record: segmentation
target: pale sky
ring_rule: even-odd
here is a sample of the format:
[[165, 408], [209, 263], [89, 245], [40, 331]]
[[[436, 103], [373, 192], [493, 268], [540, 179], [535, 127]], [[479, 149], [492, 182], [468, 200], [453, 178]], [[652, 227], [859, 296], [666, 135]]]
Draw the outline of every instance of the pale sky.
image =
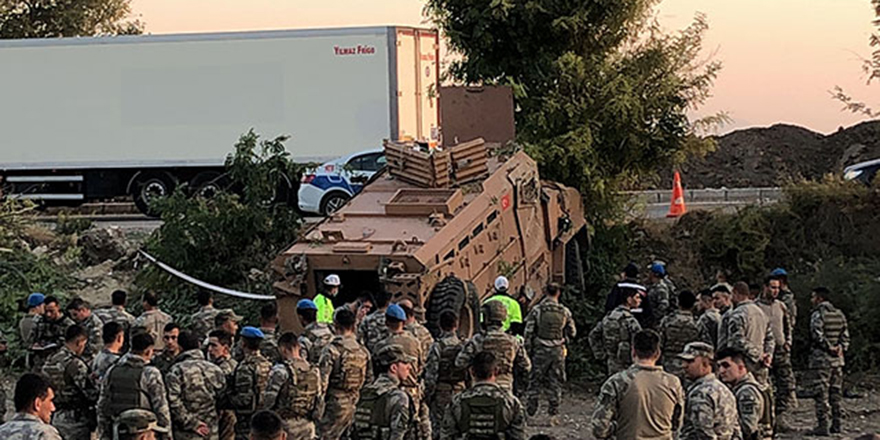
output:
[[[710, 26], [705, 44], [706, 56], [713, 56], [724, 65], [713, 90], [713, 96], [697, 114], [710, 114], [719, 111], [727, 111], [735, 122], [723, 130], [785, 122], [827, 133], [863, 120], [861, 116], [842, 112], [840, 104], [830, 98], [830, 91], [838, 84], [860, 99], [880, 105], [880, 83], [866, 87], [860, 59], [869, 56], [868, 38], [872, 30], [873, 11], [868, 0], [664, 0], [657, 11], [659, 21], [671, 31], [687, 25], [697, 11], [707, 14]], [[146, 24], [146, 31], [153, 34], [378, 25], [424, 25], [422, 13], [423, 2], [418, 0], [133, 0], [134, 10]]]

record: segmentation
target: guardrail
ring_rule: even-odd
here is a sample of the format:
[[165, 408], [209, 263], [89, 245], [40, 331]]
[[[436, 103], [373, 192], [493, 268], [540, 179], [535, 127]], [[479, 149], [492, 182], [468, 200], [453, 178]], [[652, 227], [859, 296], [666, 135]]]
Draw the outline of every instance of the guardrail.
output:
[[[731, 188], [709, 189], [684, 189], [685, 202], [706, 203], [758, 204], [778, 202], [784, 196], [781, 187], [755, 187], [753, 188]], [[628, 191], [624, 193], [635, 197], [648, 204], [668, 204], [671, 196], [671, 190], [649, 190], [645, 191]]]

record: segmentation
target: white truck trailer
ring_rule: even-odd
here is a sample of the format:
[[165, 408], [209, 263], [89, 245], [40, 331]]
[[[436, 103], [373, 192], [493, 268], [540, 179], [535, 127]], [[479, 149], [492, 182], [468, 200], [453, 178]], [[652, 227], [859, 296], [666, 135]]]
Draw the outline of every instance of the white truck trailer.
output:
[[[223, 33], [22, 40], [0, 41], [0, 187], [4, 195], [52, 202], [73, 203], [131, 195], [143, 211], [152, 197], [167, 194], [184, 182], [196, 188], [217, 178], [234, 143], [251, 128], [265, 137], [291, 134], [287, 147], [295, 161], [319, 161], [381, 146], [383, 139], [437, 141], [439, 111], [436, 93], [439, 73], [439, 41], [435, 30], [388, 26], [375, 27]], [[296, 194], [294, 181], [288, 194]]]

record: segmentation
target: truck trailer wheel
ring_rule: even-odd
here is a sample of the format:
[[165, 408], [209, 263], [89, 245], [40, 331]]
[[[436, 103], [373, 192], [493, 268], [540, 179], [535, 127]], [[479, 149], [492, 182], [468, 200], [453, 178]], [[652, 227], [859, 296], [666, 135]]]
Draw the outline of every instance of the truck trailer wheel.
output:
[[151, 206], [156, 200], [170, 196], [176, 186], [176, 179], [170, 174], [163, 172], [148, 172], [137, 175], [131, 191], [135, 204], [140, 211], [146, 215], [152, 217], [156, 217], [160, 214]]
[[195, 176], [188, 184], [192, 192], [193, 196], [206, 199], [212, 198], [220, 192], [228, 189], [230, 185], [229, 180], [226, 175], [215, 171], [203, 171]]

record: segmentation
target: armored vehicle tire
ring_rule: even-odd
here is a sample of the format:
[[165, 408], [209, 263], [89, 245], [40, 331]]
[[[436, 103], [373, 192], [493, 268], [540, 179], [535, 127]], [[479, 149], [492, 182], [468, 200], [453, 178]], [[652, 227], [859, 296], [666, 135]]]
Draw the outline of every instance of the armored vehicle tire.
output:
[[579, 292], [583, 292], [585, 285], [585, 277], [583, 263], [580, 248], [580, 244], [577, 239], [573, 238], [565, 245], [565, 284], [573, 288]]
[[470, 336], [475, 328], [475, 322], [478, 317], [479, 305], [475, 286], [470, 282], [464, 282], [455, 276], [448, 276], [435, 285], [426, 304], [426, 326], [435, 338], [441, 333], [440, 322], [440, 315], [446, 311], [453, 311], [459, 318], [459, 334], [463, 336]]

